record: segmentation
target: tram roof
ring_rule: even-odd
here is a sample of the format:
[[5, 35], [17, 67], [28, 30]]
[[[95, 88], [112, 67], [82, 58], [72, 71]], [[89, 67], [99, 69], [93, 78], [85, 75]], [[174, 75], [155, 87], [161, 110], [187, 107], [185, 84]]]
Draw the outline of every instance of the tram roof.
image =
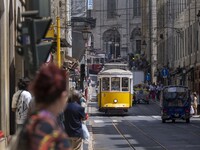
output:
[[99, 73], [98, 75], [132, 75], [132, 72], [128, 70], [118, 69], [107, 69], [109, 70], [105, 70]]

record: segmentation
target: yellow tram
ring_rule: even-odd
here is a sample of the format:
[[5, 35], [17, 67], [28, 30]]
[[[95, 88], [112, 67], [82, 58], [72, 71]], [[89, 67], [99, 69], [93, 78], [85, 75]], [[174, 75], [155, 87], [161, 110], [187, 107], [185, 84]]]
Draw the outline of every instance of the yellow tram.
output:
[[132, 81], [133, 76], [132, 72], [128, 70], [118, 69], [110, 69], [103, 71], [98, 74], [98, 80], [99, 84], [98, 93], [98, 103], [99, 111], [105, 112], [106, 113], [111, 110], [121, 110], [124, 112], [128, 112], [128, 110], [131, 106], [132, 108], [133, 89], [133, 79]]

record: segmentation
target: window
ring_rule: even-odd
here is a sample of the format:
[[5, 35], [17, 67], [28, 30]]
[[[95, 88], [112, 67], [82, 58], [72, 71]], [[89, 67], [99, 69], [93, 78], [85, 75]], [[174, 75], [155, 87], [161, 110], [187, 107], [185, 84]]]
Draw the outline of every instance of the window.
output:
[[99, 58], [94, 58], [93, 61], [94, 64], [99, 64]]
[[141, 40], [136, 40], [136, 53], [139, 54], [141, 53]]
[[128, 82], [129, 84], [129, 79], [127, 78], [122, 78], [122, 91], [129, 91], [129, 85]]
[[166, 105], [168, 106], [179, 107], [187, 106], [188, 104], [188, 93], [186, 92], [164, 92], [165, 104]]
[[120, 78], [118, 77], [112, 77], [111, 80], [111, 90], [114, 91], [120, 91]]
[[109, 91], [109, 89], [110, 85], [109, 87], [110, 82], [110, 78], [106, 77], [102, 78], [102, 91]]
[[104, 58], [100, 58], [100, 63], [103, 64], [104, 62]]
[[109, 19], [114, 18], [116, 17], [116, 0], [107, 0], [107, 18], [111, 18]]
[[133, 16], [141, 16], [141, 3], [140, 5], [141, 1], [139, 0], [134, 0], [133, 3]]
[[89, 64], [93, 63], [91, 62], [91, 58], [88, 58], [87, 61], [88, 65]]

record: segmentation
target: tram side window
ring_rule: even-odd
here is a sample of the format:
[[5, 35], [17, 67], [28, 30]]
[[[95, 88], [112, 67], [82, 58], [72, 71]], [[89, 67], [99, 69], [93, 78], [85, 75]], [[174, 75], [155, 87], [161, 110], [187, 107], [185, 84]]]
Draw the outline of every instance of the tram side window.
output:
[[129, 83], [128, 85], [129, 79], [127, 78], [122, 78], [122, 91], [129, 91]]
[[114, 91], [120, 91], [120, 78], [118, 77], [114, 77], [112, 78], [111, 79], [111, 90]]
[[110, 81], [109, 83], [109, 78], [102, 78], [102, 91], [109, 91], [109, 85]]

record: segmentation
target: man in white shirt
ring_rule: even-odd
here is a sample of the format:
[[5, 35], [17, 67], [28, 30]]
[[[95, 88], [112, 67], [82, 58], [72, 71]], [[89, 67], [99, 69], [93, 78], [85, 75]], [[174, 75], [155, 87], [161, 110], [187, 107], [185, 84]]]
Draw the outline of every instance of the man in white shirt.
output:
[[22, 128], [25, 121], [28, 115], [30, 104], [30, 102], [32, 98], [31, 94], [27, 91], [27, 87], [28, 85], [26, 81], [24, 80], [20, 80], [18, 84], [18, 91], [13, 95], [12, 102], [12, 111], [16, 112], [16, 119], [17, 129]]

